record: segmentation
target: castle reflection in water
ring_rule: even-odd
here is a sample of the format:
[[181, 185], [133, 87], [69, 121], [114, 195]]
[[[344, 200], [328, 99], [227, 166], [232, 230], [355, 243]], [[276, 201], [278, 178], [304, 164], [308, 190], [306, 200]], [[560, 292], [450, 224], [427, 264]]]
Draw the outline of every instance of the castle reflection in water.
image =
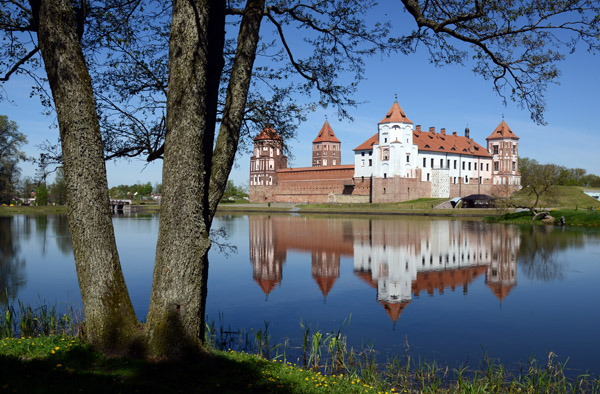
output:
[[312, 276], [324, 297], [329, 294], [340, 274], [340, 260], [342, 256], [354, 259], [354, 274], [377, 290], [377, 299], [393, 321], [397, 321], [406, 306], [423, 292], [433, 295], [436, 289], [442, 295], [447, 289], [454, 291], [458, 288], [466, 294], [470, 283], [485, 273], [485, 283], [501, 302], [516, 285], [517, 254], [520, 243], [519, 231], [517, 227], [491, 226], [484, 223], [440, 220], [347, 219], [339, 218], [316, 219], [293, 216], [249, 216], [250, 258], [253, 265], [253, 277], [267, 296], [275, 287], [282, 284], [284, 266], [288, 250], [311, 253], [312, 260]]

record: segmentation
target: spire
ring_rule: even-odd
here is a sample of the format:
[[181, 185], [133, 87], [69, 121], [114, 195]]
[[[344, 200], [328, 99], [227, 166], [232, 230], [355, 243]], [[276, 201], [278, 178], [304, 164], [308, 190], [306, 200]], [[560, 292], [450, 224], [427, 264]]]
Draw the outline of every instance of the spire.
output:
[[333, 131], [328, 121], [326, 119], [325, 122], [322, 127], [318, 135], [313, 142], [313, 143], [322, 142], [331, 142], [340, 143], [340, 141], [336, 136]]
[[519, 139], [519, 137], [515, 135], [503, 118], [500, 123], [496, 128], [491, 134], [491, 135], [486, 138], [486, 140], [499, 139], [508, 138]]
[[400, 123], [408, 123], [412, 124], [413, 122], [407, 117], [405, 113], [400, 106], [396, 100], [384, 118], [378, 124], [395, 122]]

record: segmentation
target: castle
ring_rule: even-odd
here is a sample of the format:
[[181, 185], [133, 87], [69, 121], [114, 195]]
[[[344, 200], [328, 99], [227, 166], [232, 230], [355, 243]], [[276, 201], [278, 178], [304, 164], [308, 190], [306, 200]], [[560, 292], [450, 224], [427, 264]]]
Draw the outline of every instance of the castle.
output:
[[520, 174], [518, 170], [518, 138], [503, 119], [486, 139], [487, 149], [471, 140], [468, 127], [462, 137], [455, 132], [449, 133], [443, 127], [438, 134], [433, 126], [427, 131], [422, 130], [420, 125], [414, 126], [396, 100], [379, 124], [377, 133], [354, 149], [354, 165], [341, 165], [341, 143], [326, 120], [313, 143], [312, 167], [287, 168], [287, 158], [283, 151], [283, 140], [271, 126], [265, 127], [254, 140], [254, 151], [250, 161], [249, 198], [251, 202], [366, 202], [379, 203], [405, 201], [421, 198], [452, 198], [476, 194], [507, 195], [520, 188]]

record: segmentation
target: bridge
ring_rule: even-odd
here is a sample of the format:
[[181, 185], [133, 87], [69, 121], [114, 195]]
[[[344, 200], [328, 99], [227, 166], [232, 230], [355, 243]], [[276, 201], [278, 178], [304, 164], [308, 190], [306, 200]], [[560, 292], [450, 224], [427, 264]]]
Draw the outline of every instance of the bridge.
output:
[[124, 208], [125, 209], [129, 210], [132, 203], [132, 200], [111, 199], [110, 202], [111, 208], [111, 212], [114, 213], [123, 212]]

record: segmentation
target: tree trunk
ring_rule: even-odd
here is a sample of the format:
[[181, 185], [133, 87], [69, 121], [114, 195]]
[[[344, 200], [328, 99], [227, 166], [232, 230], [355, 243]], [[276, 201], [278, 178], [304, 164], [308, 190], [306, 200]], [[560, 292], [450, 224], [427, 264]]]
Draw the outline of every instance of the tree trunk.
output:
[[174, 1], [169, 48], [169, 79], [167, 99], [167, 129], [163, 167], [163, 196], [150, 308], [147, 318], [147, 332], [151, 353], [171, 357], [181, 357], [190, 352], [196, 352], [202, 343], [204, 332], [204, 320], [208, 266], [210, 215], [208, 204], [208, 192], [214, 137], [219, 79], [223, 68], [224, 25], [225, 21], [224, 3], [207, 0]]
[[88, 339], [103, 350], [122, 350], [129, 344], [135, 334], [138, 322], [133, 309], [124, 280], [117, 251], [111, 217], [105, 165], [103, 155], [101, 135], [89, 73], [84, 59], [76, 29], [74, 14], [69, 0], [31, 0], [33, 15], [39, 15], [38, 43], [41, 50], [57, 113], [62, 147], [67, 199], [69, 228], [71, 235], [78, 279], [82, 297]]

